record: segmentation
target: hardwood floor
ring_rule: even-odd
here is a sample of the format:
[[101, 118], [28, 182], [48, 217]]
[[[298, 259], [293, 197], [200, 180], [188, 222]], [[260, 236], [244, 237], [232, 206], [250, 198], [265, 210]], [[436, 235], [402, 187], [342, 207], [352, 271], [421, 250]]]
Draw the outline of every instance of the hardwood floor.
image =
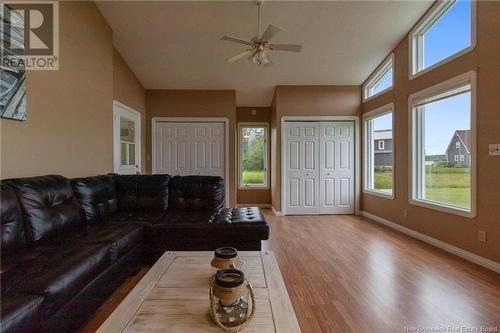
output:
[[[346, 332], [416, 332], [418, 328], [445, 329], [449, 332], [473, 332], [461, 328], [492, 327], [492, 332], [500, 332], [500, 275], [456, 257], [424, 243], [360, 217], [344, 215], [338, 216], [313, 216], [276, 217], [267, 209], [265, 213], [271, 228], [271, 239], [264, 244], [264, 248], [274, 251], [303, 333]], [[80, 332], [94, 332], [146, 272], [145, 268], [140, 274], [128, 280], [97, 312]]]

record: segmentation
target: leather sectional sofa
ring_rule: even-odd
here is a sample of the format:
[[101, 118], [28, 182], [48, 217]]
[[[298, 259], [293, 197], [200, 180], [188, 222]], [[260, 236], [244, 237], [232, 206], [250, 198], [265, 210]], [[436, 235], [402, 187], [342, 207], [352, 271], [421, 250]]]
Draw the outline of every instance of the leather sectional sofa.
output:
[[125, 279], [139, 270], [144, 263], [154, 263], [166, 250], [212, 250], [221, 246], [233, 246], [241, 250], [261, 250], [261, 240], [269, 238], [269, 227], [258, 208], [223, 209], [224, 187], [221, 177], [151, 175], [107, 175], [73, 179], [53, 175], [5, 180], [1, 182], [1, 304], [0, 332], [71, 332], [78, 328]]

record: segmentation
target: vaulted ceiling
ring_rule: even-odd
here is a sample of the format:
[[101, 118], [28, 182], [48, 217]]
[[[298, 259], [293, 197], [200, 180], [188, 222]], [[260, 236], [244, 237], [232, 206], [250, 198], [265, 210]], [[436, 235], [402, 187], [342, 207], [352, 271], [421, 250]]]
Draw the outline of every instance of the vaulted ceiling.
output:
[[273, 51], [270, 55], [275, 65], [271, 67], [259, 67], [245, 60], [228, 64], [225, 59], [243, 50], [245, 46], [219, 40], [225, 33], [249, 39], [257, 34], [257, 7], [253, 1], [184, 1], [180, 2], [162, 1], [98, 1], [97, 5], [114, 31], [114, 42], [115, 46], [146, 89], [236, 89], [238, 106], [270, 106], [274, 87], [278, 85], [294, 84], [307, 85], [360, 85], [400, 41], [432, 3], [427, 1], [340, 1], [336, 2], [312, 1], [293, 2], [283, 1], [264, 1], [262, 23], [264, 28], [270, 23], [285, 29], [275, 37], [274, 42], [303, 44], [302, 53]]

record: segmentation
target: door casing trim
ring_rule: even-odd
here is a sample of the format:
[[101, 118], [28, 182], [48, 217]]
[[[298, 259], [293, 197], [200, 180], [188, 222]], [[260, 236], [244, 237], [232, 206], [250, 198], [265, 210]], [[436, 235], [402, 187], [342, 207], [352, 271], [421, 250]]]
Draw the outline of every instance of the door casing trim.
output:
[[282, 148], [281, 153], [281, 216], [287, 215], [286, 205], [284, 204], [286, 195], [285, 191], [286, 173], [284, 172], [285, 150], [282, 145], [285, 141], [285, 134], [284, 127], [286, 122], [302, 121], [321, 122], [331, 121], [334, 122], [354, 122], [354, 152], [355, 150], [354, 158], [355, 162], [354, 179], [354, 215], [360, 215], [360, 197], [361, 183], [360, 164], [361, 162], [360, 157], [360, 133], [359, 116], [283, 116], [281, 119], [281, 140], [280, 144]]

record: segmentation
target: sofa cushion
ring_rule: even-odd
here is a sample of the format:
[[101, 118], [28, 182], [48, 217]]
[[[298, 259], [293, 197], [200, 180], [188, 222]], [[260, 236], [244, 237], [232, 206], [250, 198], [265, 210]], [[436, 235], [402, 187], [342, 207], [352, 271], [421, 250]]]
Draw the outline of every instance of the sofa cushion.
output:
[[1, 246], [2, 256], [3, 256], [27, 245], [26, 242], [24, 226], [22, 216], [22, 212], [17, 198], [14, 189], [2, 183], [0, 186], [0, 204], [1, 226], [0, 230], [1, 236]]
[[169, 189], [170, 175], [114, 175], [113, 178], [115, 179], [116, 189], [120, 211], [134, 212], [139, 211], [143, 212], [160, 211], [164, 212], [168, 209], [169, 197]]
[[0, 327], [0, 332], [5, 333], [24, 332], [22, 333], [38, 332], [40, 328], [40, 313], [41, 305], [43, 301], [43, 297], [35, 295], [31, 295], [11, 293], [2, 293]]
[[223, 208], [224, 200], [224, 181], [222, 177], [208, 176], [176, 176], [171, 179], [170, 192], [170, 207], [172, 211], [206, 211], [215, 213]]
[[82, 208], [88, 224], [102, 223], [106, 217], [116, 212], [118, 208], [118, 204], [113, 177], [109, 175], [103, 175], [99, 176], [82, 178], [76, 178], [71, 180], [71, 184], [73, 188], [75, 196], [78, 200]]
[[74, 230], [83, 227], [82, 212], [73, 192], [69, 179], [62, 176], [53, 175], [28, 178], [21, 178], [6, 180], [7, 184], [14, 187], [23, 212], [23, 217], [27, 226], [28, 236], [31, 240], [36, 241], [52, 237], [70, 230]]
[[81, 243], [63, 247], [55, 246], [33, 248], [33, 251], [29, 251], [8, 265], [8, 270], [2, 273], [2, 291], [10, 293], [24, 293], [44, 296], [43, 312], [44, 316], [49, 316], [54, 313], [110, 265], [109, 247], [105, 245]]
[[106, 219], [107, 223], [112, 224], [136, 223], [148, 226], [150, 226], [153, 224], [159, 223], [164, 220], [165, 212], [159, 211], [147, 211], [143, 212], [137, 211], [128, 211], [120, 212], [114, 214]]
[[111, 225], [104, 227], [95, 227], [97, 226], [89, 227], [83, 240], [85, 243], [102, 244], [106, 244], [110, 246], [109, 248], [112, 264], [133, 248], [142, 244], [144, 237], [144, 226], [137, 224], [125, 224], [121, 225]]

